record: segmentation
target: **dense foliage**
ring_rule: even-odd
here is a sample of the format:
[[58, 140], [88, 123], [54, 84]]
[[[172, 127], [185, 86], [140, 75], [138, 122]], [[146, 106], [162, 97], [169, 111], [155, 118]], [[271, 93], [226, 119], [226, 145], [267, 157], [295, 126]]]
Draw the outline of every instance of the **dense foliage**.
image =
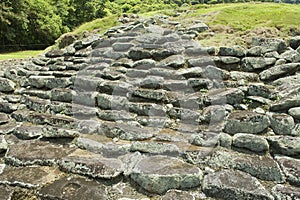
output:
[[[73, 29], [81, 24], [106, 15], [126, 13], [141, 13], [165, 9], [171, 9], [189, 5], [201, 4], [205, 3], [207, 4], [251, 1], [249, 0], [109, 0], [111, 1], [105, 0], [1, 0], [0, 5], [0, 51], [6, 51], [24, 49], [42, 49], [54, 43], [54, 42], [60, 35]], [[279, 2], [284, 1], [287, 3], [300, 3], [300, 0], [260, 0], [263, 1], [272, 1]]]

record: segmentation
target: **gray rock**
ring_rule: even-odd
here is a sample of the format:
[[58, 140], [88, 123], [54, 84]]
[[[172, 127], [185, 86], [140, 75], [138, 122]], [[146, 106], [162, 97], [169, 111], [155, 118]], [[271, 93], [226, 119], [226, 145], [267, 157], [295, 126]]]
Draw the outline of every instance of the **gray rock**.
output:
[[257, 179], [253, 177], [246, 173], [237, 171], [229, 170], [222, 170], [222, 171], [206, 175], [203, 182], [203, 192], [209, 196], [216, 198], [233, 199], [247, 199], [268, 200], [272, 200], [274, 199], [270, 194], [260, 183]]
[[245, 56], [245, 51], [242, 47], [238, 46], [232, 46], [234, 47], [229, 48], [231, 47], [220, 47], [219, 51], [219, 55], [222, 56], [228, 56], [241, 57]]
[[112, 47], [114, 51], [119, 51], [124, 52], [122, 51], [127, 51], [132, 47], [135, 45], [131, 43], [119, 43], [117, 42], [113, 44]]
[[281, 57], [279, 58], [284, 59], [289, 62], [295, 63], [300, 61], [300, 53], [299, 53], [295, 50], [290, 50], [286, 51], [279, 56]]
[[115, 95], [111, 95], [103, 94], [99, 93], [97, 96], [97, 105], [102, 109], [103, 109], [122, 110], [128, 108], [128, 101], [126, 97], [117, 96]]
[[208, 65], [215, 65], [214, 58], [209, 56], [200, 56], [202, 57], [188, 59], [188, 66], [191, 67], [206, 67]]
[[163, 67], [171, 67], [177, 69], [183, 67], [185, 63], [185, 58], [181, 55], [173, 55], [161, 61], [158, 65], [162, 66]]
[[196, 31], [200, 33], [203, 32], [207, 31], [209, 28], [205, 23], [196, 23], [196, 24], [192, 26], [187, 30], [192, 31]]
[[50, 126], [44, 126], [42, 129], [42, 136], [45, 138], [74, 138], [79, 136], [79, 132], [75, 130], [73, 130], [62, 128]]
[[128, 121], [135, 120], [136, 114], [130, 113], [128, 111], [120, 110], [98, 110], [95, 112], [98, 118], [102, 120], [109, 121]]
[[196, 78], [203, 77], [204, 73], [204, 69], [201, 67], [194, 67], [190, 68], [184, 68], [177, 70], [175, 74], [178, 76], [180, 76], [186, 78]]
[[16, 84], [12, 81], [8, 79], [4, 78], [0, 78], [0, 92], [13, 92], [15, 90], [16, 86]]
[[155, 67], [156, 65], [156, 61], [155, 61], [151, 59], [141, 59], [139, 60], [135, 62], [134, 62], [132, 67], [138, 69], [142, 69], [149, 70]]
[[294, 159], [289, 157], [281, 156], [276, 156], [275, 158], [281, 166], [286, 176], [288, 181], [292, 184], [299, 186], [300, 186], [300, 160], [298, 159]]
[[68, 103], [72, 102], [73, 95], [74, 96], [76, 96], [76, 92], [73, 90], [65, 88], [55, 88], [51, 90], [51, 100], [55, 101], [68, 102]]
[[262, 54], [262, 47], [258, 46], [255, 46], [247, 50], [246, 55], [249, 56], [261, 56]]
[[137, 89], [133, 91], [133, 97], [136, 97], [148, 100], [149, 101], [155, 101], [159, 102], [164, 100], [166, 97], [166, 91], [162, 90], [158, 90], [144, 89]]
[[272, 87], [262, 84], [250, 84], [247, 91], [248, 95], [253, 96], [258, 96], [270, 99], [275, 97], [275, 92]]
[[168, 155], [170, 156], [179, 154], [179, 149], [176, 145], [172, 144], [156, 142], [133, 142], [130, 147], [130, 151], [135, 152], [133, 151], [138, 151], [142, 153], [158, 154], [163, 155]]
[[83, 150], [76, 150], [71, 154], [63, 158], [59, 164], [62, 169], [68, 172], [89, 176], [94, 178], [98, 178], [111, 179], [116, 177], [120, 175], [123, 171], [123, 164], [120, 159], [111, 158], [107, 158], [103, 157], [98, 154], [95, 154], [87, 152]]
[[243, 80], [251, 82], [254, 82], [259, 80], [259, 76], [255, 73], [245, 72], [234, 71], [230, 71], [230, 78], [235, 81], [238, 81], [243, 79]]
[[227, 103], [228, 104], [233, 105], [241, 103], [244, 96], [244, 94], [240, 89], [236, 88], [221, 88], [219, 89], [212, 89], [208, 91], [205, 95], [205, 102], [208, 104], [216, 105], [216, 104], [220, 105], [219, 104], [223, 105]]
[[14, 136], [15, 134], [18, 138], [25, 139], [31, 139], [39, 137], [42, 135], [42, 126], [28, 125], [21, 125], [23, 126], [16, 127], [14, 131]]
[[300, 124], [299, 123], [295, 125], [291, 132], [291, 136], [300, 136]]
[[181, 160], [174, 158], [163, 156], [152, 156], [141, 159], [135, 166], [130, 174], [130, 178], [137, 183], [143, 188], [148, 191], [152, 193], [163, 194], [170, 189], [188, 189], [196, 187], [200, 185], [202, 177], [202, 172], [199, 168], [192, 165], [186, 163]]
[[300, 151], [300, 138], [296, 137], [286, 136], [269, 136], [267, 139], [270, 145], [270, 149], [272, 153], [277, 154], [282, 154], [290, 156], [295, 156], [299, 155]]
[[275, 58], [271, 58], [255, 57], [247, 57], [242, 59], [242, 63], [241, 68], [245, 71], [251, 72], [252, 71], [258, 70], [262, 70], [266, 68], [266, 67], [270, 65], [275, 64], [276, 60]]
[[269, 145], [266, 139], [261, 136], [254, 135], [241, 133], [240, 133], [233, 135], [233, 140], [232, 145], [236, 147], [243, 148], [247, 149], [253, 152], [264, 152], [268, 151], [269, 147]]
[[270, 117], [271, 127], [275, 133], [275, 134], [282, 135], [291, 135], [291, 133], [295, 125], [293, 117], [289, 115], [285, 114], [270, 113]]
[[291, 200], [295, 199], [296, 200], [300, 199], [300, 191], [298, 187], [289, 186], [285, 185], [277, 185], [272, 188], [272, 193], [276, 200]]
[[128, 140], [132, 141], [137, 140], [145, 140], [150, 138], [153, 137], [153, 133], [148, 129], [146, 128], [142, 128], [134, 126], [121, 123], [115, 124], [106, 123], [102, 125], [102, 130], [107, 137], [112, 138], [119, 138], [124, 140]]
[[[172, 200], [176, 199], [185, 200], [195, 200], [196, 196], [195, 198], [196, 195], [190, 192], [186, 191], [171, 189], [170, 191], [169, 189], [165, 195], [161, 197], [161, 200]], [[197, 195], [197, 196], [201, 196], [199, 195], [201, 194]], [[204, 196], [203, 194], [203, 198], [205, 198]]]
[[47, 52], [46, 52], [45, 56], [51, 58], [59, 57], [63, 56], [63, 52], [64, 54], [63, 50], [59, 49], [57, 50], [51, 50]]
[[47, 199], [63, 199], [67, 200], [78, 199], [84, 200], [99, 199], [109, 199], [109, 197], [107, 193], [107, 189], [105, 185], [98, 182], [81, 177], [73, 176], [65, 176], [44, 187], [38, 192], [40, 197]]
[[290, 63], [288, 64], [278, 65], [270, 68], [263, 71], [259, 74], [261, 80], [265, 81], [269, 81], [277, 79], [281, 77], [289, 74], [293, 74], [297, 71], [298, 71], [300, 67], [300, 63]]
[[235, 151], [227, 150], [229, 149], [220, 148], [219, 150], [215, 151], [211, 157], [206, 159], [207, 164], [214, 169], [227, 168], [238, 170], [248, 173], [253, 176], [262, 180], [273, 181], [279, 183], [284, 182], [284, 176], [277, 162], [271, 157], [266, 155], [262, 156], [250, 154], [239, 153]]
[[222, 148], [223, 147], [230, 149], [232, 144], [232, 137], [228, 134], [224, 133], [220, 133], [218, 136], [219, 144]]
[[155, 76], [148, 76], [140, 82], [140, 86], [143, 88], [152, 89], [160, 89], [162, 88], [164, 83], [164, 79], [163, 77]]
[[249, 111], [239, 111], [231, 113], [226, 122], [224, 131], [227, 133], [231, 134], [240, 133], [244, 133], [257, 134], [263, 132], [269, 127], [270, 123], [270, 121], [268, 117], [264, 115], [256, 113]]
[[222, 80], [226, 80], [229, 79], [229, 75], [230, 76], [228, 71], [218, 68], [214, 66], [213, 66], [210, 65], [205, 68], [205, 77], [209, 78], [210, 79]]
[[280, 39], [266, 38], [253, 38], [252, 41], [252, 46], [261, 46], [262, 48], [262, 52], [263, 54], [268, 52], [277, 51], [279, 53], [283, 53], [285, 49], [286, 51], [287, 45], [286, 46], [285, 41]]
[[300, 45], [300, 36], [294, 36], [296, 37], [292, 37], [289, 41], [290, 48], [291, 46], [293, 49], [297, 49]]
[[293, 107], [295, 108], [291, 108], [288, 110], [288, 114], [295, 118], [296, 119], [300, 119], [300, 107]]
[[147, 59], [151, 58], [152, 56], [150, 52], [150, 51], [140, 48], [135, 48], [137, 47], [130, 49], [130, 51], [128, 53], [128, 58], [129, 58], [136, 61], [136, 60]]

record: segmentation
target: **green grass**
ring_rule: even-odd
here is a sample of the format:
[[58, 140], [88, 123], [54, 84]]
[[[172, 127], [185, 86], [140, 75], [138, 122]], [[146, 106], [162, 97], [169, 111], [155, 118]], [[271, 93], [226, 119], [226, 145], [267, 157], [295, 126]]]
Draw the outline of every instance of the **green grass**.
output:
[[117, 20], [117, 16], [115, 15], [110, 15], [110, 16], [102, 18], [103, 19], [97, 19], [90, 22], [85, 23], [78, 27], [73, 31], [71, 32], [74, 34], [81, 34], [87, 31], [98, 33], [104, 33], [106, 30], [119, 24]]
[[0, 54], [0, 60], [17, 59], [23, 58], [27, 58], [34, 57], [44, 52], [41, 50], [35, 50], [33, 51], [21, 51], [9, 53], [4, 53]]

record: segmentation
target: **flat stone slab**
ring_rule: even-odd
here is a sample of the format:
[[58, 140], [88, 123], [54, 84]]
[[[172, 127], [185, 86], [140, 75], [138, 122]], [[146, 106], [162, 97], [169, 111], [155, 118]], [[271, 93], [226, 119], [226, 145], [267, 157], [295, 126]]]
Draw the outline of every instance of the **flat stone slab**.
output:
[[280, 167], [278, 163], [273, 159], [269, 156], [250, 155], [248, 154], [240, 153], [226, 149], [222, 148], [215, 152], [211, 157], [207, 159], [207, 164], [211, 167], [217, 170], [221, 168], [228, 168], [242, 171], [262, 180], [273, 181], [281, 184], [284, 180], [284, 176]]
[[48, 142], [44, 142], [39, 140], [32, 140], [28, 141], [18, 141], [17, 143], [9, 145], [9, 149], [6, 154], [5, 156], [5, 160], [10, 164], [16, 166], [22, 166], [38, 164], [41, 165], [51, 165], [55, 164], [64, 157], [66, 156], [75, 150], [75, 148], [74, 147], [70, 147], [58, 145], [55, 145]]
[[231, 134], [240, 133], [245, 133], [256, 134], [264, 132], [269, 126], [270, 122], [269, 118], [265, 115], [256, 113], [251, 111], [237, 111], [230, 114], [226, 122], [224, 132]]
[[86, 178], [74, 176], [70, 176], [72, 177], [64, 177], [42, 188], [38, 193], [41, 198], [46, 199], [58, 199], [71, 200], [78, 199], [82, 200], [101, 199], [109, 199], [107, 193], [106, 186], [99, 183], [99, 182], [86, 179]]
[[0, 78], [0, 92], [11, 92], [15, 90], [16, 84], [12, 81], [8, 79], [4, 78]]
[[0, 125], [2, 125], [8, 123], [10, 119], [11, 118], [7, 117], [9, 116], [3, 113], [0, 113]]
[[233, 138], [232, 145], [239, 148], [244, 148], [249, 150], [253, 152], [264, 152], [268, 151], [269, 147], [269, 145], [267, 141], [264, 137], [250, 134], [238, 133], [233, 136]]
[[202, 176], [202, 171], [197, 167], [193, 165], [186, 163], [180, 159], [163, 156], [153, 156], [149, 157], [146, 157], [140, 160], [135, 166], [130, 174], [130, 178], [146, 190], [152, 193], [162, 194], [171, 189], [188, 189], [199, 186], [201, 184]]
[[299, 187], [295, 187], [286, 185], [276, 185], [276, 186], [272, 188], [272, 193], [275, 198], [279, 200], [284, 199], [293, 199], [297, 200], [300, 199], [300, 189]]
[[281, 166], [286, 176], [288, 181], [292, 184], [294, 184], [300, 186], [300, 160], [298, 159], [294, 159], [289, 157], [281, 156], [276, 156], [275, 158]]
[[3, 165], [0, 165], [1, 170], [0, 177], [0, 183], [9, 185], [14, 186], [16, 186], [28, 188], [37, 188], [52, 182], [61, 177], [64, 175], [61, 171], [56, 168], [52, 167], [42, 166], [18, 167], [13, 167], [2, 164]]
[[16, 128], [15, 127], [14, 133], [18, 138], [25, 139], [31, 139], [36, 138], [42, 135], [42, 126], [38, 126], [31, 124], [32, 125], [27, 124], [29, 125], [23, 125]]
[[100, 178], [111, 179], [116, 177], [120, 175], [123, 171], [123, 164], [121, 160], [114, 158], [106, 158], [98, 154], [94, 154], [83, 150], [76, 150], [76, 151], [69, 155], [63, 158], [61, 162], [59, 164], [61, 168], [65, 171], [88, 176], [95, 178]]
[[261, 184], [257, 179], [244, 172], [229, 170], [224, 170], [222, 171], [206, 175], [203, 182], [203, 189], [204, 193], [211, 197], [225, 199], [232, 199], [236, 200], [243, 199], [270, 200], [274, 199], [270, 194]]

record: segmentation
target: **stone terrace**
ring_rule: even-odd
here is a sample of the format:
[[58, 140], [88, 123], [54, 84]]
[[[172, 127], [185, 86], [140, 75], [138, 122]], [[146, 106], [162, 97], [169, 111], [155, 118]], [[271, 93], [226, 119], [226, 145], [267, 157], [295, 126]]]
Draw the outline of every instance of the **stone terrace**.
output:
[[300, 199], [300, 74], [300, 38], [293, 38], [288, 45], [280, 39], [253, 39], [253, 47], [247, 50], [238, 46], [217, 48], [201, 46], [194, 38], [198, 33], [208, 28], [202, 23], [196, 24], [189, 29], [176, 31], [164, 28], [164, 25], [178, 25], [165, 19], [139, 20], [110, 29], [103, 35], [91, 35], [60, 50], [51, 50], [44, 55], [30, 60], [5, 66], [0, 78], [0, 151], [0, 199], [78, 199], [82, 200], [117, 199], [121, 200], [130, 199], [254, 199], [263, 200]]

